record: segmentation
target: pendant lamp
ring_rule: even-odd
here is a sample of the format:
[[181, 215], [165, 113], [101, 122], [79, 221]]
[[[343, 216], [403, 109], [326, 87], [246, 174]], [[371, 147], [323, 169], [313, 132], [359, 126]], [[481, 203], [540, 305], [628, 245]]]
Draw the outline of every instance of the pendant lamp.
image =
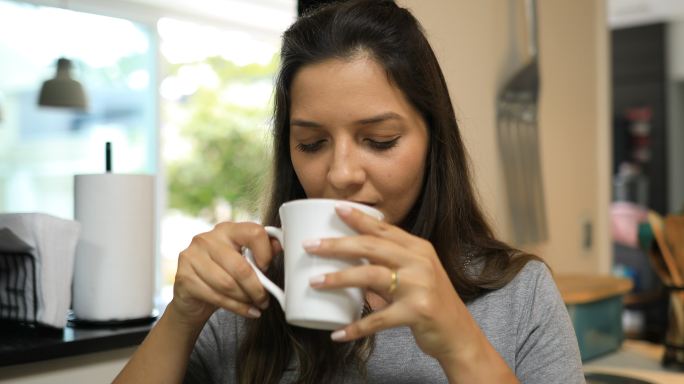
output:
[[44, 82], [41, 89], [38, 104], [42, 106], [69, 108], [84, 110], [87, 108], [87, 102], [84, 90], [81, 84], [72, 78], [71, 73], [71, 69], [72, 65], [71, 61], [65, 58], [59, 58], [57, 62], [57, 70], [54, 78]]

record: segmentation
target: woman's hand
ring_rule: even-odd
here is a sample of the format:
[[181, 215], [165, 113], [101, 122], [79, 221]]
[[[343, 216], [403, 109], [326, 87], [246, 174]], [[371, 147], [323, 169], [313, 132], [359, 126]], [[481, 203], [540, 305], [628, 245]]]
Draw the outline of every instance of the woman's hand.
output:
[[[373, 334], [384, 329], [406, 325], [410, 326], [419, 347], [426, 353], [437, 358], [449, 358], [458, 352], [454, 341], [468, 342], [477, 326], [454, 289], [431, 243], [408, 233], [397, 227], [378, 220], [355, 209], [338, 207], [337, 213], [345, 223], [358, 232], [360, 236], [307, 241], [305, 247], [310, 253], [325, 257], [356, 259], [367, 259], [369, 264], [313, 278], [311, 285], [322, 290], [345, 287], [362, 287], [379, 295], [389, 303], [387, 307], [371, 314], [344, 328], [333, 333], [332, 338], [339, 341], [347, 341]], [[395, 286], [393, 290], [393, 272], [396, 273]]]
[[263, 270], [270, 264], [272, 256], [281, 249], [277, 241], [271, 241], [262, 226], [255, 223], [237, 223], [225, 222], [215, 226], [213, 230], [195, 236], [188, 248], [180, 253], [174, 287], [174, 298], [170, 304], [183, 321], [194, 327], [202, 326], [217, 308], [221, 307], [245, 317], [255, 318], [261, 316], [258, 308], [265, 309], [268, 305], [268, 294], [258, 280], [256, 274], [240, 252], [243, 246], [251, 249], [258, 267]]

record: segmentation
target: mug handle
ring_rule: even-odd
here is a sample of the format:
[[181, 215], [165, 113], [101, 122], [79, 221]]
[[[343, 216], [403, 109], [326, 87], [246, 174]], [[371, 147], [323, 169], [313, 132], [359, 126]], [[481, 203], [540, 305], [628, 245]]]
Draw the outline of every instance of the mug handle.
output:
[[[244, 246], [242, 253], [245, 258], [256, 274], [258, 279], [266, 290], [274, 296], [279, 303], [282, 309], [285, 310], [285, 295], [284, 291], [264, 275], [256, 265], [252, 251], [248, 248]], [[283, 245], [283, 234], [281, 229], [270, 226], [266, 226], [265, 229], [269, 237], [277, 239]]]

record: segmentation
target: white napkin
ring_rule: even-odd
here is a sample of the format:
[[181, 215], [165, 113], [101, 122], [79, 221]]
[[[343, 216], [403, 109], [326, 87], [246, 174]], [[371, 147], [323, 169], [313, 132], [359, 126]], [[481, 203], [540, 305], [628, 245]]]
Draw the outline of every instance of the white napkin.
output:
[[[81, 226], [78, 222], [40, 213], [13, 213], [11, 214], [0, 214], [0, 257], [8, 253], [26, 252], [32, 256], [35, 262], [36, 280], [37, 284], [36, 291], [38, 302], [38, 309], [36, 318], [27, 320], [58, 328], [65, 328], [67, 320], [67, 316], [71, 302], [71, 288], [75, 251], [79, 236]], [[22, 274], [18, 274], [16, 278], [22, 278]]]

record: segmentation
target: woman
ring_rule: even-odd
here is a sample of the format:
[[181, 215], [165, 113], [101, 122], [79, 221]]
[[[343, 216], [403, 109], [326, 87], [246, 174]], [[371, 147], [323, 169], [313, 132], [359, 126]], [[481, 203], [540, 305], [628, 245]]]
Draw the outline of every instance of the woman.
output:
[[476, 201], [470, 179], [466, 156], [443, 75], [419, 24], [409, 12], [390, 1], [362, 0], [328, 6], [298, 20], [284, 35], [276, 91], [274, 129], [274, 180], [264, 223], [279, 226], [277, 210], [282, 203], [299, 198], [333, 198], [370, 204], [385, 213], [384, 223], [342, 205], [337, 214], [361, 235], [337, 240], [315, 238], [305, 244], [308, 252], [324, 257], [366, 258], [370, 264], [311, 279], [311, 286], [318, 290], [352, 286], [366, 288], [367, 308], [364, 318], [332, 333], [287, 326], [281, 309], [269, 297], [240, 253], [243, 245], [253, 250], [258, 266], [282, 284], [283, 275], [279, 244], [269, 240], [262, 226], [254, 223], [220, 223], [210, 232], [198, 235], [180, 256], [173, 298], [161, 319], [118, 377], [119, 381], [175, 382], [286, 383], [352, 382], [463, 383], [575, 383], [584, 381], [575, 337], [567, 312], [546, 266], [534, 257], [515, 250], [495, 239]]

